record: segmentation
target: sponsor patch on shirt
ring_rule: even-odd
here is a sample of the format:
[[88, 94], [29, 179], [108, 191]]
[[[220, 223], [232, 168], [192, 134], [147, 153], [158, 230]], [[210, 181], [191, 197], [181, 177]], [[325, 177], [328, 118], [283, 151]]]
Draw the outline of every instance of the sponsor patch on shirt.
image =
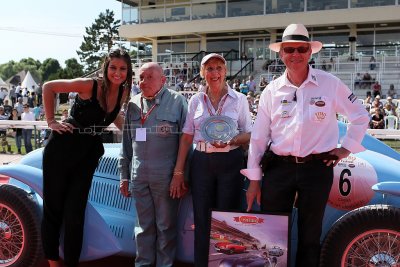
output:
[[284, 118], [290, 118], [291, 117], [288, 111], [282, 111], [281, 116], [279, 117]]
[[284, 99], [280, 101], [281, 105], [287, 105], [292, 103], [293, 102], [286, 99]]
[[163, 123], [162, 123], [156, 126], [156, 130], [158, 135], [163, 136], [167, 136], [171, 134], [173, 126], [166, 122], [165, 122]]
[[353, 103], [354, 103], [357, 98], [352, 92], [348, 97], [349, 101]]
[[321, 100], [321, 97], [311, 97], [310, 104], [310, 105], [314, 105], [316, 102]]
[[320, 107], [324, 107], [325, 106], [325, 102], [322, 100], [318, 100], [320, 101], [316, 101], [315, 104], [316, 106]]
[[316, 111], [315, 116], [318, 121], [321, 121], [325, 119], [326, 115], [326, 113], [324, 112], [319, 111], [321, 112], [317, 112]]
[[313, 75], [311, 75], [312, 80], [315, 81], [316, 81], [316, 77]]

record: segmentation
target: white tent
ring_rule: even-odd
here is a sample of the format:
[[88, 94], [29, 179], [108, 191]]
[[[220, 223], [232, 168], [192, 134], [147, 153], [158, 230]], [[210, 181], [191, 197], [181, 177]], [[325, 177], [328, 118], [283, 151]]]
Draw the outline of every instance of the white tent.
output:
[[38, 85], [34, 80], [30, 72], [31, 71], [28, 71], [24, 79], [21, 84], [22, 89], [23, 88], [27, 88], [28, 91], [32, 91], [32, 86], [34, 86], [34, 88], [38, 87]]

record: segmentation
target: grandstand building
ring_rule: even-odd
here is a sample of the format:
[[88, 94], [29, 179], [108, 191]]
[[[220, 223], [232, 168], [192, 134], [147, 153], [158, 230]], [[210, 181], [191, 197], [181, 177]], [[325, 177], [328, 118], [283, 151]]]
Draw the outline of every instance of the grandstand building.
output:
[[[400, 90], [400, 77], [393, 74], [387, 82], [382, 80], [382, 72], [399, 73], [400, 41], [400, 0], [216, 0], [119, 0], [122, 4], [122, 23], [119, 34], [141, 50], [137, 60], [150, 59], [157, 62], [171, 63], [199, 61], [198, 51], [221, 53], [236, 61], [230, 68], [239, 71], [244, 65], [239, 56], [243, 53], [252, 61], [252, 74], [272, 76], [271, 70], [263, 69], [266, 61], [276, 58], [276, 54], [268, 49], [269, 43], [280, 41], [284, 28], [291, 23], [303, 23], [308, 28], [311, 39], [320, 41], [325, 45], [320, 53], [314, 56], [317, 68], [324, 64], [331, 64], [330, 69], [336, 72], [353, 89], [355, 73], [368, 71], [370, 57], [374, 56], [376, 60], [376, 68], [371, 71], [374, 78], [381, 81], [383, 90], [389, 87], [389, 83], [395, 83], [395, 89]], [[340, 73], [350, 73], [348, 76]]]

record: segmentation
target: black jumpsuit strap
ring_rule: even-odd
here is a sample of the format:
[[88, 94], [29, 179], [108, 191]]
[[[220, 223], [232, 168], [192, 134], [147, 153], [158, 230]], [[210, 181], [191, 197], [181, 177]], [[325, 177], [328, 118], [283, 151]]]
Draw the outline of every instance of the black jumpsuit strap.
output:
[[97, 80], [95, 79], [93, 79], [94, 84], [93, 82], [92, 93], [91, 100], [93, 101], [97, 101], [97, 88], [98, 88], [97, 84]]

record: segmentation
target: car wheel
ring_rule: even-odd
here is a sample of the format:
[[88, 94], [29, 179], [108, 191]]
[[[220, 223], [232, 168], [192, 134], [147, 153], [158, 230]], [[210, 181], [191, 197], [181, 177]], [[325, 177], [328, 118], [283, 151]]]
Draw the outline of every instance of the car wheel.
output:
[[384, 205], [372, 205], [357, 209], [347, 214], [338, 220], [328, 233], [324, 241], [321, 252], [321, 267], [372, 266], [400, 266], [400, 209], [392, 206]]
[[233, 253], [234, 255], [234, 249], [229, 249], [228, 252], [228, 254], [232, 255]]
[[0, 188], [0, 267], [30, 267], [36, 265], [41, 255], [41, 247], [39, 222], [40, 218], [39, 209], [28, 193], [21, 189], [10, 185], [2, 185]]

